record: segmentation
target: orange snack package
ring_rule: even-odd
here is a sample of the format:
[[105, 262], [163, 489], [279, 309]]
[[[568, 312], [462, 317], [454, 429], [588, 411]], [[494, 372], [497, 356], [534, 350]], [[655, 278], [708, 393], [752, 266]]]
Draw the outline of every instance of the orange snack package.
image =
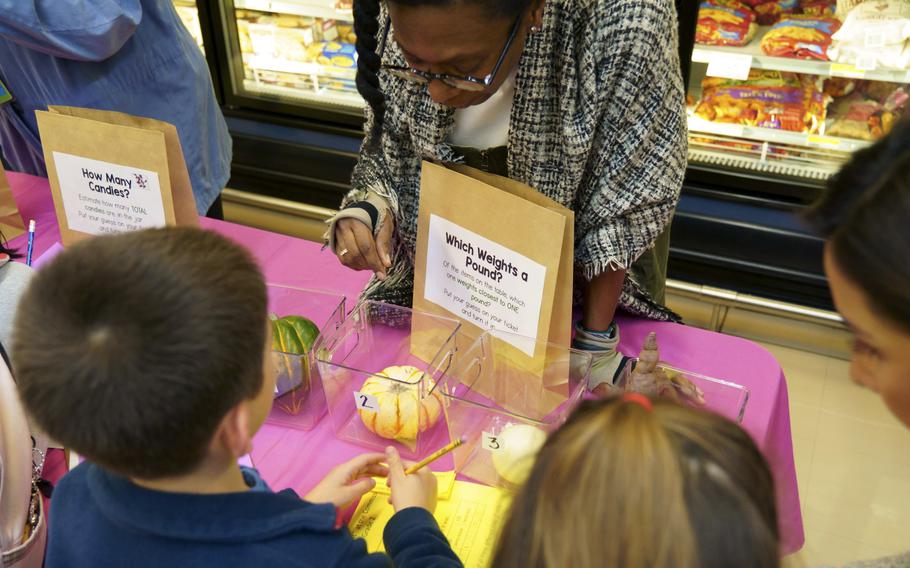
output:
[[839, 20], [832, 18], [818, 18], [810, 16], [790, 16], [775, 24], [772, 28], [762, 39], [761, 48], [766, 54], [774, 56], [824, 60], [828, 60], [827, 50], [832, 41], [832, 35], [840, 28], [841, 24]]
[[706, 0], [700, 4], [696, 30], [696, 43], [711, 45], [738, 46], [748, 44], [757, 32], [756, 17], [753, 11], [747, 6], [736, 0]]

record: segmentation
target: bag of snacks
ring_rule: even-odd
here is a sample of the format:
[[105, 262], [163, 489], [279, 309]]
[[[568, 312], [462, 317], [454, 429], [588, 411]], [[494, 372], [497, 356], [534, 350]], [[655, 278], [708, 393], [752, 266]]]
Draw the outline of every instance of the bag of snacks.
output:
[[910, 49], [907, 42], [880, 46], [874, 48], [856, 44], [834, 41], [828, 51], [829, 58], [833, 61], [857, 66], [866, 69], [878, 68], [899, 69], [907, 69], [910, 65]]
[[910, 36], [910, 0], [868, 0], [849, 11], [840, 30], [835, 33], [833, 39], [840, 43], [848, 43], [874, 49], [887, 45], [903, 44]]
[[740, 81], [725, 79], [707, 78], [703, 84], [703, 95], [694, 113], [701, 118], [710, 121], [801, 132], [816, 133], [824, 122], [825, 116], [826, 97], [818, 88], [814, 77], [774, 71], [752, 71], [748, 80]]
[[834, 17], [836, 13], [836, 0], [800, 0], [799, 6], [801, 14], [816, 17]]
[[840, 22], [832, 18], [819, 18], [795, 15], [786, 18], [775, 24], [762, 40], [761, 47], [764, 53], [773, 56], [811, 59], [828, 60], [827, 50], [832, 41], [832, 36], [840, 27]]
[[757, 32], [756, 17], [753, 11], [747, 6], [735, 0], [706, 0], [700, 4], [696, 30], [696, 43], [711, 45], [740, 46], [748, 44]]
[[873, 141], [889, 133], [896, 121], [900, 119], [910, 98], [903, 85], [891, 83], [870, 81], [862, 83], [855, 92], [834, 102], [831, 106], [830, 113], [834, 122], [826, 132], [831, 135]]
[[757, 16], [757, 20], [760, 25], [772, 25], [779, 21], [782, 17], [795, 13], [798, 7], [798, 0], [761, 0], [759, 1], [753, 1], [752, 4]]

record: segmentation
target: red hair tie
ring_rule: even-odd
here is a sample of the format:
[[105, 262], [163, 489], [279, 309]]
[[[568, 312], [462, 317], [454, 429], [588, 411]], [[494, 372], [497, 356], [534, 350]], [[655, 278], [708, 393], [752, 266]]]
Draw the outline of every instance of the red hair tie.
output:
[[653, 405], [651, 400], [646, 396], [640, 393], [634, 392], [628, 392], [623, 394], [621, 398], [625, 402], [637, 404], [650, 413], [653, 409]]

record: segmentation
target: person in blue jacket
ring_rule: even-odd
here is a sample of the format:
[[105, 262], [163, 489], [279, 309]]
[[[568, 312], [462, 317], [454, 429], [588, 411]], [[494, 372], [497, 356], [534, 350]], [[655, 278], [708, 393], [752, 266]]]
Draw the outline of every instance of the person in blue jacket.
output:
[[0, 150], [12, 170], [44, 176], [46, 171], [38, 133], [35, 111], [54, 104], [117, 111], [169, 122], [177, 128], [190, 175], [198, 212], [203, 215], [214, 205], [213, 216], [220, 216], [220, 193], [228, 181], [232, 154], [229, 132], [216, 100], [206, 60], [181, 22], [171, 0], [0, 0], [0, 80], [13, 96], [12, 101], [0, 104]]
[[[265, 282], [255, 261], [244, 248], [213, 232], [192, 228], [168, 228], [101, 236], [74, 245], [37, 272], [18, 306], [11, 354], [22, 401], [35, 421], [54, 439], [88, 459], [60, 479], [51, 502], [45, 567], [189, 567], [248, 568], [256, 566], [297, 567], [454, 567], [462, 566], [432, 515], [437, 495], [436, 479], [427, 467], [409, 476], [396, 450], [361, 455], [336, 467], [302, 499], [289, 489], [273, 493], [254, 469], [238, 466], [238, 459], [252, 451], [253, 437], [270, 411], [275, 390]], [[374, 487], [374, 476], [387, 476], [395, 513], [383, 530], [386, 554], [369, 554], [364, 540], [351, 537], [340, 512]], [[314, 446], [309, 452], [290, 444], [284, 447], [294, 467], [304, 471], [317, 462], [336, 459]]]

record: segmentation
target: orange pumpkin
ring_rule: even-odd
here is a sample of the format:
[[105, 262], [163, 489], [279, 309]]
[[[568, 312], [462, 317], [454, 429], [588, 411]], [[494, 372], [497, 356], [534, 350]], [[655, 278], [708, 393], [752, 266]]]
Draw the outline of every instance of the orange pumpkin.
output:
[[379, 373], [390, 379], [372, 376], [365, 381], [359, 392], [375, 397], [379, 409], [375, 411], [361, 409], [357, 411], [366, 428], [382, 438], [415, 440], [419, 432], [423, 432], [436, 424], [442, 412], [442, 398], [437, 390], [420, 398], [420, 386], [422, 381], [426, 392], [431, 388], [428, 377], [424, 372], [413, 366], [391, 366]]

